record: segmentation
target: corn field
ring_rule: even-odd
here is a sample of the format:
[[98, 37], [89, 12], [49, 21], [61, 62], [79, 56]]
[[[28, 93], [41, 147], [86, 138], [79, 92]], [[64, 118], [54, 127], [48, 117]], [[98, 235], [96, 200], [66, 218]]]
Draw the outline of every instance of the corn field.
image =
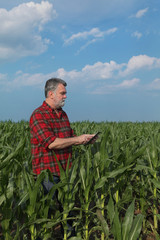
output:
[[[109, 239], [116, 240], [135, 240], [160, 239], [160, 210], [159, 206], [160, 202], [160, 123], [156, 122], [145, 122], [141, 123], [123, 122], [77, 122], [70, 124], [76, 134], [91, 133], [101, 132], [97, 141], [92, 145], [73, 147], [73, 162], [72, 167], [64, 172], [60, 165], [61, 175], [60, 182], [54, 186], [46, 196], [44, 193], [41, 183], [46, 177], [53, 181], [52, 176], [49, 171], [43, 171], [38, 177], [36, 181], [32, 172], [29, 123], [24, 121], [16, 123], [10, 121], [0, 122], [0, 239], [5, 240], [35, 240], [39, 238], [44, 240], [55, 239], [68, 239], [67, 224], [67, 220], [73, 220], [76, 233], [76, 237], [69, 238], [75, 240], [90, 240], [95, 239], [105, 240]], [[53, 200], [52, 196], [58, 188], [58, 199], [63, 206], [63, 211], [59, 211], [57, 205], [57, 201]], [[64, 228], [64, 235], [60, 236], [59, 227], [61, 223]], [[48, 216], [50, 210], [52, 216]], [[70, 217], [69, 212], [73, 212]]]

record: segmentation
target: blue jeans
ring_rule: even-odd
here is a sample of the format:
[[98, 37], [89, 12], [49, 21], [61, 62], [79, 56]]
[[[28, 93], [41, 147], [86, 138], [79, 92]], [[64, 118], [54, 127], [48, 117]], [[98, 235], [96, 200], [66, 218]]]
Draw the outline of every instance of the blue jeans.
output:
[[[54, 182], [52, 182], [48, 179], [50, 178], [44, 180], [42, 183], [43, 189], [44, 189], [44, 193], [45, 195], [48, 194], [51, 189], [54, 185], [55, 184], [57, 184], [60, 180], [61, 179], [57, 176], [53, 175], [53, 178]], [[56, 190], [53, 195], [52, 198], [54, 201], [55, 197], [58, 203], [60, 212], [64, 211], [63, 210], [61, 203], [58, 201], [58, 190]], [[49, 217], [51, 213], [50, 211], [52, 210], [49, 210]]]
[[[42, 183], [42, 184], [44, 191], [45, 194], [48, 194], [51, 189], [54, 185], [55, 184], [57, 184], [60, 180], [61, 179], [57, 176], [54, 176], [53, 174], [53, 178], [54, 182], [52, 182], [48, 179], [50, 178], [44, 180]], [[56, 195], [57, 198], [58, 192], [58, 191], [56, 190], [52, 198], [53, 200]]]

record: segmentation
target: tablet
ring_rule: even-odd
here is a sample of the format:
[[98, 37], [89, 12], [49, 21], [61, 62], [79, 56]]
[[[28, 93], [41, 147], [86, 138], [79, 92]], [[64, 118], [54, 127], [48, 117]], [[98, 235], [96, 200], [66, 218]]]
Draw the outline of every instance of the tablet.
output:
[[96, 137], [102, 132], [98, 132], [84, 145], [87, 145], [91, 143], [95, 138], [96, 140]]

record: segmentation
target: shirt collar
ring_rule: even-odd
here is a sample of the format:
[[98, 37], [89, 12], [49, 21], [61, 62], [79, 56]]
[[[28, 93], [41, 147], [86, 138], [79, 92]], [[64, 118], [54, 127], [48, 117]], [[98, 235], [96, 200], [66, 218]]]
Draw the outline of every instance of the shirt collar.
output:
[[43, 104], [44, 107], [48, 109], [46, 110], [50, 110], [48, 111], [52, 112], [52, 108], [45, 102], [47, 101], [44, 101]]
[[[50, 112], [54, 112], [55, 114], [55, 110], [50, 107], [51, 106], [47, 104], [45, 100], [43, 103], [43, 107], [44, 105], [46, 109], [47, 108]], [[61, 117], [62, 113], [62, 108], [58, 109], [57, 110], [58, 114], [59, 112], [59, 117]]]

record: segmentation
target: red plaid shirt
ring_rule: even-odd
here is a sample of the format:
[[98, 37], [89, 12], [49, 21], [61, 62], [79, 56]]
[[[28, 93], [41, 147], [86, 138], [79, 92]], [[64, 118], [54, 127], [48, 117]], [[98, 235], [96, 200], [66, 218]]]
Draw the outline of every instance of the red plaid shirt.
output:
[[[55, 175], [60, 175], [59, 166], [58, 168], [57, 159], [60, 163], [64, 170], [66, 169], [68, 159], [72, 160], [71, 159], [72, 153], [72, 147], [68, 147], [63, 149], [58, 150], [51, 150], [47, 147], [57, 138], [55, 137], [62, 138], [66, 138], [73, 137], [73, 131], [70, 126], [68, 118], [65, 112], [61, 108], [58, 112], [60, 116], [57, 116], [56, 112], [44, 101], [42, 105], [33, 112], [30, 119], [31, 140], [31, 144], [32, 162], [33, 171], [37, 176], [43, 170], [48, 169]], [[57, 160], [56, 160], [52, 151], [56, 154]]]

